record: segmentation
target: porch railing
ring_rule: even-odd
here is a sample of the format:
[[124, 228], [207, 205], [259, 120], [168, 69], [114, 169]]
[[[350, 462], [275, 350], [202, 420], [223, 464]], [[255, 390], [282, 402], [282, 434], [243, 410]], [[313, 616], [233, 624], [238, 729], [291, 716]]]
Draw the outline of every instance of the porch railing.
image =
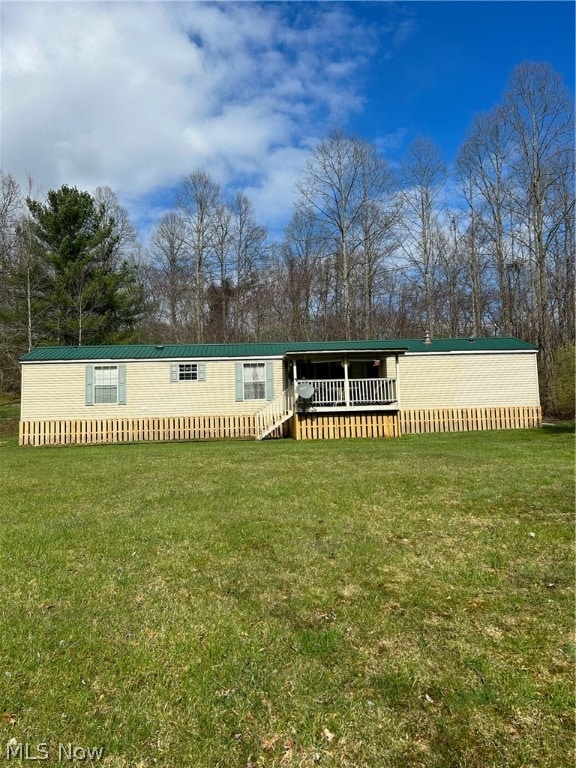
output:
[[381, 405], [388, 404], [396, 401], [396, 379], [374, 378], [370, 379], [306, 380], [314, 389], [314, 394], [311, 400], [311, 406], [326, 407]]
[[288, 419], [294, 413], [295, 391], [292, 383], [286, 389], [273, 400], [268, 403], [263, 409], [256, 413], [255, 417], [256, 423], [256, 439], [261, 440]]
[[377, 404], [386, 404], [396, 401], [396, 383], [395, 379], [375, 378], [377, 379], [353, 379], [349, 380], [350, 395], [350, 405]]

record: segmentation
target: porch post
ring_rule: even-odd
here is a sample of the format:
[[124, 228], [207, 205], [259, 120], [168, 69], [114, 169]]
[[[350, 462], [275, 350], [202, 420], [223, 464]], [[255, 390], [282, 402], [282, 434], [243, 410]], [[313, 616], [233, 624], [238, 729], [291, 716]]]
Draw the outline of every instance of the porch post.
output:
[[349, 365], [348, 358], [344, 358], [343, 362], [344, 374], [344, 391], [345, 403], [346, 407], [350, 407], [350, 400], [349, 377]]
[[295, 357], [292, 362], [293, 364], [293, 377], [294, 399], [294, 411], [290, 421], [291, 427], [291, 437], [299, 442], [301, 438], [300, 416], [298, 410], [298, 400], [299, 398], [297, 390], [298, 379], [297, 362]]
[[395, 355], [395, 397], [400, 407], [399, 399], [400, 401], [399, 392], [399, 387], [400, 383], [399, 378], [399, 355], [397, 352]]

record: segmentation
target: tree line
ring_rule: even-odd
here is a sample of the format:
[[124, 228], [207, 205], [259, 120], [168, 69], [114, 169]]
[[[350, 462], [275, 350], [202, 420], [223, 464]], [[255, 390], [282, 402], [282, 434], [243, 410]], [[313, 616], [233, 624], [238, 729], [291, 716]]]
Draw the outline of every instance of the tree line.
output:
[[241, 191], [230, 199], [205, 169], [194, 170], [183, 179], [173, 208], [160, 217], [145, 247], [113, 190], [104, 186], [91, 194], [66, 186], [49, 192], [44, 202], [33, 199], [32, 186], [25, 194], [8, 172], [0, 174], [0, 390], [18, 387], [18, 356], [36, 344], [82, 344], [132, 341], [211, 342], [424, 336], [514, 335], [537, 344], [544, 397], [549, 406], [556, 407], [573, 363], [574, 325], [574, 103], [560, 76], [547, 64], [525, 62], [514, 69], [500, 104], [474, 118], [450, 169], [431, 137], [417, 137], [399, 164], [394, 164], [371, 143], [336, 129], [316, 146], [298, 183], [294, 212], [281, 238], [273, 241], [258, 220], [251, 200]]

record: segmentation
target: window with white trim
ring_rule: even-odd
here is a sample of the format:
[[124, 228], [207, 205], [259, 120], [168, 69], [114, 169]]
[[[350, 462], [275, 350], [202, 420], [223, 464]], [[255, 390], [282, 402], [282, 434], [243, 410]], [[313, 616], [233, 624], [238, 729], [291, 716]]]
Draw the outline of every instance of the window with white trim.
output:
[[206, 364], [202, 362], [184, 362], [182, 363], [170, 363], [170, 382], [206, 382]]
[[259, 399], [266, 399], [266, 368], [265, 363], [243, 363], [243, 392], [244, 400]]
[[195, 363], [186, 363], [184, 364], [179, 364], [178, 369], [178, 381], [198, 381], [198, 365]]
[[94, 404], [118, 404], [118, 366], [112, 366], [104, 365], [102, 366], [94, 366]]
[[85, 406], [106, 405], [126, 405], [127, 374], [125, 363], [116, 365], [87, 365], [85, 369]]

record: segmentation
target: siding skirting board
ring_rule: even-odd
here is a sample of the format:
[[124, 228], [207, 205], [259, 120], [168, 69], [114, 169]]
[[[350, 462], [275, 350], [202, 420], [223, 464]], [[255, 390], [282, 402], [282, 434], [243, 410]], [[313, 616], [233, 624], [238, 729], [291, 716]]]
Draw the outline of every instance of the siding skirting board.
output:
[[[255, 415], [250, 414], [229, 416], [194, 416], [172, 417], [120, 418], [21, 421], [19, 431], [19, 444], [32, 446], [82, 444], [125, 443], [147, 441], [184, 441], [226, 439], [255, 439], [256, 433]], [[283, 433], [281, 427], [270, 436], [281, 437]]]
[[436, 432], [447, 432], [504, 429], [531, 428], [540, 427], [542, 422], [541, 406], [504, 406], [501, 407], [413, 409], [400, 411], [400, 426], [403, 434], [414, 434]]
[[[285, 437], [289, 425], [290, 436], [298, 440], [329, 439], [365, 437], [379, 438], [421, 433], [503, 429], [532, 428], [542, 426], [541, 406], [507, 406], [503, 407], [415, 409], [391, 412], [295, 414], [288, 423], [277, 428], [268, 438]], [[124, 443], [148, 441], [183, 441], [229, 439], [256, 439], [256, 420], [253, 414], [228, 416], [201, 416], [48, 420], [21, 421], [19, 427], [19, 444], [31, 446], [85, 444]]]
[[526, 428], [534, 428], [542, 425], [541, 406], [507, 406], [503, 407], [414, 409], [389, 413], [378, 412], [335, 414], [296, 414], [291, 421], [290, 435], [297, 440], [367, 437], [398, 437], [402, 434], [408, 434]]
[[364, 413], [296, 413], [290, 421], [290, 436], [297, 440], [332, 439], [366, 437], [374, 438], [395, 437], [400, 437], [400, 428], [398, 412], [368, 412]]

